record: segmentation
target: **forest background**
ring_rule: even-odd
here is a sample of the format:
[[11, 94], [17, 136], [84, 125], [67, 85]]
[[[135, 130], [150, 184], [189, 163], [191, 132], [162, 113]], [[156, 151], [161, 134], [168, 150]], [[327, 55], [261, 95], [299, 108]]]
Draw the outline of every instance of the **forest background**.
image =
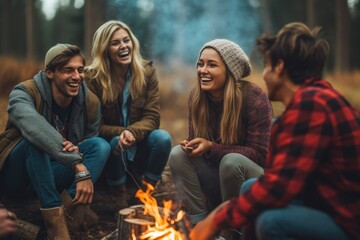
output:
[[[360, 112], [360, 30], [360, 0], [208, 0], [204, 1], [194, 0], [0, 0], [0, 132], [6, 127], [8, 95], [13, 87], [20, 82], [33, 77], [39, 70], [44, 68], [43, 59], [47, 50], [57, 43], [69, 43], [78, 45], [83, 51], [87, 59], [87, 63], [91, 63], [91, 48], [93, 35], [97, 28], [106, 21], [112, 19], [120, 20], [128, 24], [140, 42], [142, 55], [146, 58], [154, 61], [160, 85], [161, 103], [161, 128], [168, 130], [172, 136], [174, 145], [187, 137], [187, 101], [189, 92], [196, 81], [195, 64], [200, 49], [204, 43], [216, 38], [226, 38], [238, 43], [250, 57], [254, 72], [246, 79], [257, 84], [266, 91], [262, 76], [262, 59], [255, 50], [255, 40], [263, 32], [276, 33], [284, 24], [295, 21], [303, 22], [311, 27], [322, 26], [322, 36], [330, 42], [331, 52], [325, 68], [325, 78], [331, 82], [335, 88], [345, 95], [356, 108]], [[84, 237], [81, 233], [72, 233], [73, 239], [99, 239], [116, 229], [112, 214], [104, 215], [100, 216], [100, 224]], [[22, 218], [36, 224], [40, 223], [39, 214], [21, 206], [15, 206], [16, 214]], [[284, 108], [281, 103], [272, 103], [275, 115], [280, 114]], [[162, 189], [170, 190], [166, 183]]]
[[[187, 137], [187, 96], [196, 80], [195, 65], [199, 50], [204, 43], [215, 38], [226, 38], [238, 43], [250, 57], [254, 70], [248, 80], [256, 83], [266, 91], [261, 75], [262, 67], [261, 57], [255, 51], [255, 39], [263, 32], [276, 33], [284, 24], [295, 21], [301, 21], [312, 27], [322, 26], [322, 36], [329, 41], [331, 48], [330, 56], [326, 66], [325, 77], [360, 110], [360, 97], [358, 93], [360, 86], [360, 14], [360, 4], [358, 0], [211, 0], [204, 1], [188, 0], [8, 0], [0, 3], [0, 131], [5, 128], [7, 116], [6, 112], [8, 95], [14, 85], [31, 77], [43, 68], [43, 59], [47, 50], [56, 43], [71, 43], [80, 46], [87, 59], [87, 63], [91, 63], [91, 51], [92, 37], [97, 28], [107, 20], [116, 19], [127, 23], [140, 41], [142, 55], [146, 58], [154, 61], [160, 83], [161, 97], [161, 127], [169, 131], [173, 136], [174, 144]], [[283, 110], [281, 104], [273, 103], [275, 116]]]

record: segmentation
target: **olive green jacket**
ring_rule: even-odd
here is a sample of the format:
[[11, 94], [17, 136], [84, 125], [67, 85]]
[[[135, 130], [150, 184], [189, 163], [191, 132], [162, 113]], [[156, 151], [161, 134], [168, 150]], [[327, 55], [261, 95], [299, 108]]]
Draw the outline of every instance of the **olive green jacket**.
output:
[[[160, 101], [158, 81], [156, 74], [155, 68], [153, 68], [151, 62], [144, 63], [146, 87], [141, 92], [138, 98], [134, 99], [130, 98], [128, 109], [129, 109], [129, 126], [125, 127], [120, 124], [122, 118], [121, 105], [118, 101], [107, 103], [101, 103], [102, 121], [99, 132], [102, 137], [109, 139], [114, 137], [120, 135], [122, 131], [126, 129], [132, 132], [137, 142], [144, 140], [152, 130], [159, 128], [160, 122]], [[93, 79], [90, 80], [86, 78], [86, 82], [90, 90], [94, 92], [101, 101], [102, 98], [102, 88], [99, 82], [98, 82]]]

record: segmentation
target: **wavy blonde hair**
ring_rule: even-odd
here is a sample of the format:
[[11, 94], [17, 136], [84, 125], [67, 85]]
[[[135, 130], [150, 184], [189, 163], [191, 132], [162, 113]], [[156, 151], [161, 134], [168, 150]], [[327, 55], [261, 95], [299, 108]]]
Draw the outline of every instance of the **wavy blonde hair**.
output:
[[192, 109], [191, 113], [194, 133], [194, 137], [202, 137], [211, 140], [220, 140], [220, 143], [225, 144], [238, 144], [240, 139], [243, 137], [244, 131], [242, 115], [243, 95], [243, 87], [241, 82], [235, 81], [231, 74], [228, 71], [226, 82], [224, 87], [223, 110], [220, 123], [220, 139], [214, 139], [213, 129], [210, 128], [209, 106], [206, 92], [202, 91], [200, 81], [198, 81], [194, 89], [193, 88]]
[[144, 61], [140, 53], [140, 45], [138, 40], [127, 25], [120, 21], [110, 20], [99, 27], [95, 33], [93, 39], [92, 55], [93, 59], [92, 64], [87, 67], [86, 71], [88, 75], [89, 81], [95, 81], [101, 84], [102, 88], [102, 98], [101, 100], [103, 103], [116, 101], [118, 94], [118, 87], [117, 89], [111, 75], [111, 66], [108, 54], [108, 52], [112, 35], [119, 29], [123, 29], [128, 33], [133, 45], [132, 56], [132, 61], [129, 69], [132, 71], [130, 85], [130, 94], [132, 98], [136, 98], [145, 87], [146, 81], [145, 83], [144, 69], [143, 65]]

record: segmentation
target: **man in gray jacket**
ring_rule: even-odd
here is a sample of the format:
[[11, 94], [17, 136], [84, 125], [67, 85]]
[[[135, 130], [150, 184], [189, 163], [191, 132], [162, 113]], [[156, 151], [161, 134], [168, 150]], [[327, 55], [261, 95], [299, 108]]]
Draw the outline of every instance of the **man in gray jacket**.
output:
[[21, 197], [35, 191], [39, 199], [48, 239], [70, 239], [68, 230], [64, 215], [64, 205], [68, 215], [72, 215], [72, 222], [67, 223], [74, 227], [87, 227], [98, 219], [88, 206], [92, 201], [94, 190], [93, 184], [100, 176], [110, 152], [109, 144], [101, 138], [97, 137], [100, 120], [100, 106], [97, 97], [89, 91], [83, 81], [85, 60], [81, 51], [77, 46], [66, 44], [57, 44], [48, 51], [45, 58], [45, 70], [40, 71], [34, 78], [18, 84], [10, 93], [8, 109], [9, 119], [5, 130], [0, 136], [0, 191], [7, 195]]

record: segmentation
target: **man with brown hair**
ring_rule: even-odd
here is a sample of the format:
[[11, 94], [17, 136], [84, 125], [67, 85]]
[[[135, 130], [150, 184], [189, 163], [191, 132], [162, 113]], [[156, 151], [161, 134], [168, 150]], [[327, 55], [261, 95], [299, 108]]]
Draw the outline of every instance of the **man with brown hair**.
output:
[[91, 93], [83, 82], [85, 61], [80, 49], [76, 45], [58, 44], [49, 49], [45, 58], [45, 70], [41, 71], [31, 79], [17, 85], [10, 94], [8, 109], [9, 119], [5, 130], [0, 136], [0, 188], [3, 194], [15, 197], [22, 197], [35, 192], [40, 201], [42, 214], [45, 224], [48, 239], [70, 239], [64, 215], [64, 204], [73, 221], [69, 223], [75, 227], [85, 227], [97, 221], [97, 215], [87, 207], [92, 201], [94, 191], [93, 184], [99, 177], [110, 152], [109, 144], [102, 139], [97, 137], [100, 118], [100, 107], [99, 102], [95, 95]]
[[285, 110], [274, 123], [264, 175], [257, 179], [249, 180], [243, 184], [240, 196], [222, 205], [196, 226], [191, 233], [191, 238], [197, 240], [208, 239], [220, 229], [231, 227], [245, 227], [246, 240], [255, 237], [259, 239], [334, 239], [340, 240], [360, 239], [360, 119], [358, 113], [345, 98], [326, 81], [322, 79], [322, 73], [328, 53], [328, 43], [318, 37], [319, 28], [311, 29], [301, 23], [290, 23], [282, 28], [276, 36], [264, 35], [258, 39], [257, 46], [264, 57], [265, 67], [263, 71], [263, 77], [267, 86], [270, 100], [283, 102], [286, 106]]

